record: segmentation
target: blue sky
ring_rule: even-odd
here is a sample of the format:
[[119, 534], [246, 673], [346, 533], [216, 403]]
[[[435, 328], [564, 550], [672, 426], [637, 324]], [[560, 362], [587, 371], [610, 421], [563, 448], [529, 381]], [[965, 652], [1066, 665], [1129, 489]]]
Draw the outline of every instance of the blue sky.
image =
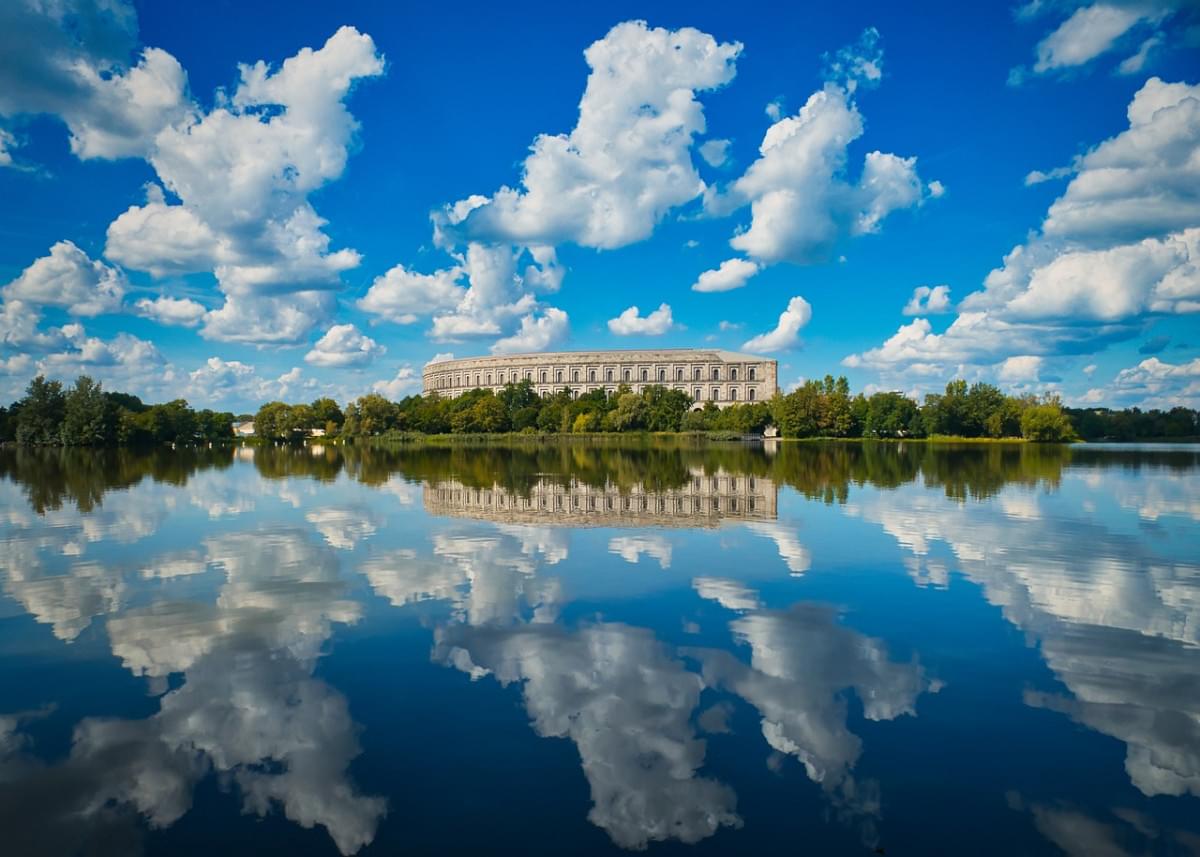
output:
[[1059, 392], [1069, 403], [1200, 405], [1200, 13], [1181, 2], [927, 4], [920, 16], [888, 3], [782, 10], [775, 4], [610, 4], [563, 13], [559, 4], [459, 5], [451, 9], [367, 3], [126, 4], [116, 0], [70, 0], [49, 11], [19, 0], [0, 10], [0, 306], [0, 398], [15, 398], [35, 371], [69, 379], [82, 372], [155, 401], [182, 395], [197, 404], [249, 408], [269, 399], [351, 398], [374, 389], [396, 397], [418, 389], [421, 366], [435, 355], [578, 348], [712, 345], [776, 356], [784, 386], [829, 372], [847, 374], [855, 388], [929, 392], [954, 377], [992, 381], [1016, 392]]

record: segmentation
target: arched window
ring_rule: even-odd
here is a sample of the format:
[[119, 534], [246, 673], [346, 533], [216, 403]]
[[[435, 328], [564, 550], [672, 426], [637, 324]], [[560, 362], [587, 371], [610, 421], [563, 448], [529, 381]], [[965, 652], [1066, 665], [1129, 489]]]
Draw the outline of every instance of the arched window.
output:
[[720, 389], [715, 387], [712, 390], [712, 401], [720, 401]]
[[694, 370], [694, 380], [701, 380], [701, 369], [697, 366]]
[[503, 372], [502, 372], [498, 374], [498, 383], [503, 385], [504, 381], [504, 377], [505, 377]]
[[748, 390], [748, 401], [755, 401], [755, 390], [752, 388]]
[[641, 380], [644, 382], [648, 380], [648, 372], [644, 368], [641, 372]]
[[489, 372], [486, 377], [486, 382], [488, 386], [492, 386], [492, 376]]
[[738, 391], [735, 387], [730, 390], [730, 400], [738, 400]]
[[544, 383], [543, 384], [547, 382], [547, 372], [543, 371], [541, 373], [541, 383]]
[[730, 380], [737, 381], [737, 369], [738, 368], [734, 367], [730, 369]]
[[756, 380], [756, 367], [749, 367], [749, 380]]
[[609, 369], [610, 370], [606, 370], [606, 381], [612, 382], [613, 378], [613, 370]]
[[684, 376], [683, 370], [681, 368], [676, 370], [676, 381], [682, 381]]
[[595, 382], [596, 378], [596, 374], [595, 370], [589, 370], [589, 382]]
[[702, 397], [702, 393], [701, 388], [697, 387], [694, 390], [694, 401], [699, 402]]
[[578, 382], [579, 380], [579, 374], [578, 370], [574, 370], [572, 374], [572, 378], [573, 382]]
[[525, 376], [525, 380], [531, 381], [532, 379], [532, 372], [528, 371], [526, 371]]
[[630, 380], [630, 372], [627, 368], [623, 373], [623, 378], [626, 382]]
[[666, 373], [664, 369], [660, 369], [658, 373], [658, 379], [660, 382], [665, 381]]
[[476, 387], [480, 387], [481, 377], [478, 373], [477, 375], [476, 373], [475, 380]]
[[562, 371], [557, 369], [556, 374], [556, 383], [561, 383], [562, 381]]
[[712, 372], [712, 380], [720, 380], [720, 371], [719, 367], [713, 367]]

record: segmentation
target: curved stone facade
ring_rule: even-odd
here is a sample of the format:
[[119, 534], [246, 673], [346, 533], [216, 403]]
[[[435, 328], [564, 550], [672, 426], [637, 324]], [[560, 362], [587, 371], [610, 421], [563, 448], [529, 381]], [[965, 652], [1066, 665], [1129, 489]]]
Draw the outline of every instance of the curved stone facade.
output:
[[759, 356], [714, 349], [659, 349], [533, 353], [456, 359], [427, 364], [423, 372], [423, 392], [455, 397], [470, 389], [483, 388], [498, 391], [506, 384], [530, 379], [539, 395], [547, 395], [566, 388], [576, 397], [598, 389], [614, 392], [620, 384], [626, 384], [636, 392], [654, 384], [685, 391], [698, 405], [711, 401], [721, 407], [735, 402], [767, 401], [777, 392], [777, 361]]

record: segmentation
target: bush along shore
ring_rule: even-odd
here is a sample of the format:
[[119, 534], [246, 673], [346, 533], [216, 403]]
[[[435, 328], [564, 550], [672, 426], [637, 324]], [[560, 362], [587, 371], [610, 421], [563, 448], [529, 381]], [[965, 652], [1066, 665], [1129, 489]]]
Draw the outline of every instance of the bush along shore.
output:
[[1159, 411], [1064, 408], [1056, 397], [1010, 396], [990, 384], [952, 380], [941, 393], [927, 395], [922, 404], [897, 391], [852, 395], [845, 377], [810, 381], [769, 401], [692, 408], [692, 399], [683, 391], [652, 385], [637, 393], [623, 385], [611, 394], [599, 390], [574, 398], [568, 390], [540, 397], [528, 381], [506, 385], [502, 390], [474, 389], [452, 399], [433, 394], [408, 396], [396, 403], [372, 392], [344, 407], [328, 397], [302, 404], [269, 402], [252, 415], [194, 409], [183, 399], [151, 405], [130, 394], [105, 391], [88, 376], [80, 376], [70, 388], [39, 376], [29, 383], [25, 397], [0, 410], [0, 441], [34, 445], [94, 446], [156, 444], [196, 445], [235, 440], [234, 423], [254, 421], [254, 437], [265, 442], [296, 442], [315, 435], [342, 440], [373, 438], [404, 441], [443, 435], [464, 440], [524, 436], [620, 434], [634, 432], [702, 434], [711, 439], [731, 439], [762, 433], [772, 425], [783, 438], [981, 440], [1025, 440], [1034, 441], [1194, 439], [1200, 434], [1200, 412], [1182, 407]]

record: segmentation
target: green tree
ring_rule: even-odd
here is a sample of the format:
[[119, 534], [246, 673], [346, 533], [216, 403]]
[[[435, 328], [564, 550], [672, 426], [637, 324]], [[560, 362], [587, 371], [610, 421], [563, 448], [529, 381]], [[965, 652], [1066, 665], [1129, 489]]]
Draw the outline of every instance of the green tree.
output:
[[516, 383], [507, 383], [497, 395], [508, 414], [510, 422], [515, 422], [515, 414], [522, 409], [529, 408], [540, 409], [541, 400], [533, 387], [532, 381], [527, 379]]
[[272, 401], [261, 406], [254, 417], [254, 426], [255, 434], [260, 438], [268, 440], [280, 440], [285, 439], [288, 428], [289, 421], [287, 413], [289, 407], [286, 403], [279, 401]]
[[395, 427], [398, 415], [398, 408], [383, 396], [376, 393], [371, 393], [359, 398], [356, 403], [358, 412], [358, 433], [367, 436], [374, 436], [382, 434]]
[[15, 402], [11, 407], [7, 408], [0, 406], [0, 443], [16, 441], [17, 419], [19, 412], [19, 406]]
[[910, 435], [910, 429], [918, 415], [917, 406], [912, 400], [898, 392], [880, 392], [872, 395], [867, 401], [867, 409], [863, 434], [870, 437], [894, 438]]
[[215, 412], [205, 408], [197, 413], [197, 429], [202, 440], [209, 442], [219, 442], [233, 439], [233, 429], [234, 415], [229, 412]]
[[20, 402], [15, 435], [18, 442], [24, 444], [51, 444], [61, 441], [60, 429], [65, 411], [65, 398], [60, 381], [48, 381], [40, 375], [32, 380], [26, 390], [26, 395]]
[[776, 423], [784, 437], [816, 437], [821, 431], [823, 386], [817, 381], [807, 381], [799, 388], [788, 394], [776, 397], [772, 404], [772, 413]]
[[540, 410], [536, 407], [531, 406], [519, 408], [511, 414], [511, 426], [514, 431], [520, 431], [524, 429], [536, 426], [539, 420]]
[[476, 431], [491, 433], [502, 432], [507, 428], [508, 424], [507, 412], [503, 404], [494, 395], [490, 394], [479, 399], [471, 409]]
[[1021, 426], [1022, 436], [1028, 440], [1042, 442], [1061, 442], [1074, 440], [1076, 436], [1070, 420], [1064, 412], [1058, 399], [1054, 397], [1049, 397], [1041, 403], [1027, 407], [1021, 417]]
[[309, 406], [313, 428], [323, 428], [328, 435], [334, 435], [340, 431], [345, 419], [343, 411], [333, 399], [326, 397], [315, 399]]
[[618, 391], [616, 407], [611, 413], [609, 417], [612, 429], [616, 431], [628, 431], [646, 428], [649, 410], [645, 401], [641, 395], [632, 392], [623, 385]]
[[64, 445], [98, 446], [109, 442], [115, 438], [115, 410], [104, 395], [100, 385], [87, 375], [78, 377], [73, 387], [66, 393], [64, 401], [64, 414], [60, 437]]
[[691, 405], [691, 398], [682, 391], [658, 385], [654, 385], [644, 389], [641, 395], [646, 407], [646, 428], [652, 431], [676, 431], [680, 430], [684, 417]]
[[957, 379], [947, 383], [944, 394], [931, 394], [927, 396], [925, 407], [921, 410], [927, 434], [958, 435], [965, 436], [967, 424], [967, 400], [968, 386], [965, 380]]
[[1004, 411], [1008, 398], [995, 386], [981, 382], [971, 385], [964, 399], [961, 433], [970, 437], [990, 436], [995, 437], [1003, 436], [1006, 427]]
[[820, 404], [819, 433], [824, 436], [833, 437], [849, 437], [853, 426], [853, 419], [848, 381], [843, 375], [835, 380], [830, 374], [823, 378]]

